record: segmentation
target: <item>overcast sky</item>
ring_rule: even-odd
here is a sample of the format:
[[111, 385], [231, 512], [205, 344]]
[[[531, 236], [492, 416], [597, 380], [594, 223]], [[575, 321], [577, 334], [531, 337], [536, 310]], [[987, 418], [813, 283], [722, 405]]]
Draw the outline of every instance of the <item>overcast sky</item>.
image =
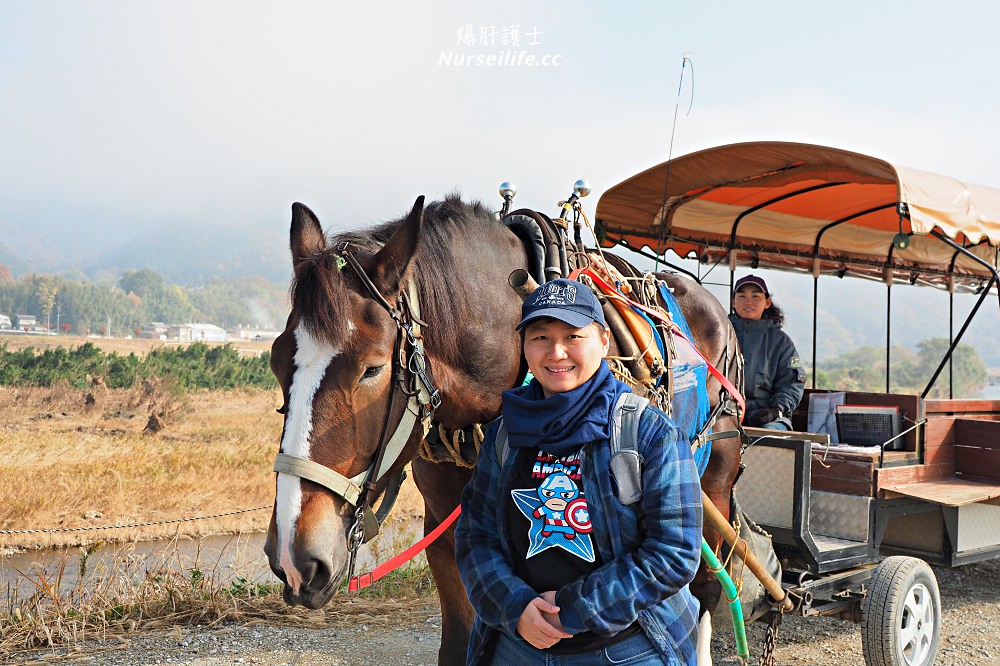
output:
[[0, 230], [14, 245], [19, 231], [40, 232], [63, 244], [99, 237], [123, 240], [165, 221], [287, 230], [291, 202], [304, 201], [331, 229], [359, 226], [400, 214], [422, 193], [435, 199], [454, 189], [498, 206], [497, 185], [508, 178], [519, 186], [518, 204], [552, 211], [577, 178], [588, 178], [595, 191], [586, 202], [590, 214], [604, 189], [672, 154], [743, 140], [786, 140], [818, 143], [865, 152], [896, 163], [1000, 187], [1000, 75], [996, 34], [1000, 5], [989, 2], [611, 2], [554, 0], [477, 3], [114, 1], [0, 0]]

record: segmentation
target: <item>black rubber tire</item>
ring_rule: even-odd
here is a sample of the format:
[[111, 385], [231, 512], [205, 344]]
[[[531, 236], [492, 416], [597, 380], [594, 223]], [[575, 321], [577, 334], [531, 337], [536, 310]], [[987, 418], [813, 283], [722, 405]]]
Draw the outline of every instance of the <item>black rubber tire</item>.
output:
[[939, 589], [933, 571], [923, 560], [911, 557], [895, 556], [883, 560], [874, 571], [863, 606], [861, 627], [863, 654], [867, 666], [932, 666], [938, 649], [941, 626], [941, 610]]

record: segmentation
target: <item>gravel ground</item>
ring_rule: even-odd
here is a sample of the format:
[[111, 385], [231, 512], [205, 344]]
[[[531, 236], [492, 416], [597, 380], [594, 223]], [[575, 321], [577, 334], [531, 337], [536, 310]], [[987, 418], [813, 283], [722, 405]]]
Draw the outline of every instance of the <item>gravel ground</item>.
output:
[[[45, 651], [15, 656], [12, 663], [25, 664], [73, 663], [113, 666], [149, 666], [167, 664], [193, 666], [251, 665], [256, 666], [403, 665], [432, 665], [436, 662], [440, 617], [434, 599], [421, 599], [388, 605], [395, 607], [346, 624], [338, 620], [318, 629], [299, 626], [235, 625], [216, 627], [182, 627], [134, 634], [122, 639], [83, 643], [71, 650]], [[943, 612], [941, 644], [936, 662], [937, 666], [974, 666], [1000, 663], [1000, 559], [953, 569], [934, 567], [941, 591]], [[847, 666], [863, 664], [859, 626], [826, 618], [806, 619], [792, 616], [785, 619], [780, 629], [776, 661], [777, 666]], [[713, 645], [717, 666], [737, 666], [730, 632], [717, 631]], [[755, 664], [763, 636], [762, 625], [749, 627], [750, 644]]]

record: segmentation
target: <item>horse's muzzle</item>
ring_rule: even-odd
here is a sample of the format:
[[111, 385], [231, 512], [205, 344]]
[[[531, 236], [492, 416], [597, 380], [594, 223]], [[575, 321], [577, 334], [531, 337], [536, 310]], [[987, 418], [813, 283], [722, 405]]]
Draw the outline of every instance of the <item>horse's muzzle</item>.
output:
[[302, 576], [302, 581], [297, 592], [288, 584], [285, 572], [272, 566], [272, 570], [284, 584], [282, 595], [285, 602], [291, 606], [301, 606], [311, 609], [318, 609], [327, 604], [335, 594], [338, 588], [346, 567], [342, 568], [334, 574], [330, 570], [329, 566], [316, 560], [297, 566]]
[[[264, 544], [264, 549], [271, 571], [284, 584], [283, 599], [290, 605], [317, 609], [329, 602], [336, 592], [348, 566], [346, 539], [342, 543], [326, 538], [298, 538], [290, 553], [281, 553], [277, 545], [277, 536], [272, 524]], [[313, 530], [311, 534], [331, 534], [326, 530]], [[341, 527], [338, 521], [327, 528]]]

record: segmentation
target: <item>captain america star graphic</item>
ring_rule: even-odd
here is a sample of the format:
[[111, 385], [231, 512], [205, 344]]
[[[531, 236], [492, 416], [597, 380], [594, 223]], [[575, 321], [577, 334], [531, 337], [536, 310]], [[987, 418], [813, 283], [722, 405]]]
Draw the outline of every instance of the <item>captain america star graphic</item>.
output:
[[[574, 465], [562, 460], [553, 465], [540, 460], [535, 466], [534, 478], [544, 477], [538, 487], [533, 489], [516, 489], [511, 491], [515, 505], [529, 522], [527, 559], [550, 548], [560, 548], [588, 562], [595, 562], [594, 546], [589, 535], [592, 530], [587, 502], [577, 484], [567, 471], [576, 471], [578, 477], [579, 463], [578, 458]], [[541, 452], [539, 459], [544, 458], [545, 454]]]

